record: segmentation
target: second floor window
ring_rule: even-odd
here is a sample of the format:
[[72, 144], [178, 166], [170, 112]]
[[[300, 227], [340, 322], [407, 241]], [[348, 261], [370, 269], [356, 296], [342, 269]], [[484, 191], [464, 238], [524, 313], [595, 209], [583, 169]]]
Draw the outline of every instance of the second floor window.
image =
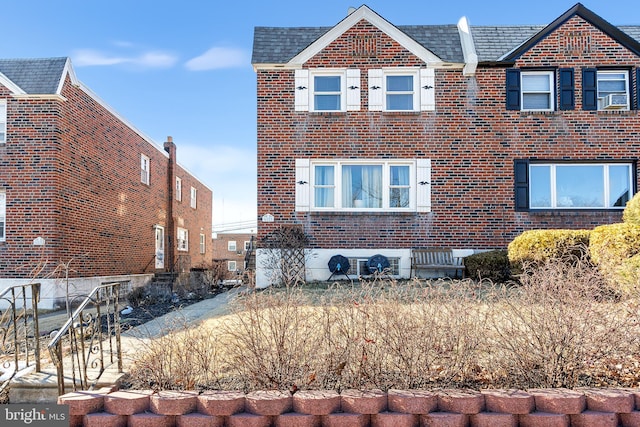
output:
[[313, 87], [314, 111], [338, 111], [342, 110], [342, 75], [313, 75]]
[[597, 85], [598, 109], [602, 110], [617, 109], [629, 109], [628, 72], [619, 70], [598, 70], [597, 75]]
[[176, 190], [175, 188], [176, 199], [177, 201], [181, 201], [182, 199], [182, 182], [181, 178], [177, 177], [176, 178]]
[[538, 72], [521, 72], [521, 100], [522, 110], [533, 111], [552, 111], [554, 108], [554, 73], [551, 71], [542, 71]]
[[206, 252], [206, 240], [205, 234], [200, 234], [200, 254], [205, 254]]
[[408, 111], [417, 110], [416, 102], [417, 98], [415, 95], [415, 76], [411, 74], [405, 75], [399, 74], [386, 75], [385, 83], [386, 107], [386, 111]]
[[149, 157], [145, 156], [146, 155], [141, 154], [141, 182], [148, 185], [150, 181], [150, 161]]
[[191, 187], [191, 199], [190, 204], [191, 208], [192, 208], [196, 209], [197, 205], [197, 189], [193, 187]]
[[228, 251], [233, 251], [234, 253], [237, 249], [237, 246], [236, 241], [229, 241], [228, 244]]

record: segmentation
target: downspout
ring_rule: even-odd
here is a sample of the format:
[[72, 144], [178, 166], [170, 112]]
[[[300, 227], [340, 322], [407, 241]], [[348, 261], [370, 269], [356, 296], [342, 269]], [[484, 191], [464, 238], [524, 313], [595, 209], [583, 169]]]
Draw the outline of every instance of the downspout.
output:
[[463, 69], [463, 75], [467, 76], [471, 76], [475, 75], [476, 70], [478, 63], [478, 58], [470, 28], [467, 18], [463, 16], [458, 22], [457, 26], [460, 38], [462, 50], [464, 55], [465, 65]]
[[[176, 147], [171, 136], [168, 136], [164, 146], [165, 151], [169, 154], [167, 169], [167, 243], [165, 249], [169, 272], [174, 272], [175, 258], [176, 232], [174, 217], [174, 197], [175, 175], [176, 153]], [[167, 270], [167, 266], [165, 266], [165, 270]]]

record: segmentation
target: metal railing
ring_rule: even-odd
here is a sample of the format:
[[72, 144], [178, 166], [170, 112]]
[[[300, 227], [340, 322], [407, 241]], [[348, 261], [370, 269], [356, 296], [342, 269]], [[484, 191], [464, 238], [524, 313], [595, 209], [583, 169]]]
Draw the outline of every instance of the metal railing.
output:
[[0, 361], [4, 372], [9, 374], [4, 376], [0, 387], [0, 391], [4, 390], [12, 379], [21, 371], [35, 365], [36, 372], [40, 372], [41, 368], [40, 341], [40, 336], [38, 318], [38, 305], [41, 285], [37, 283], [13, 286], [0, 293], [0, 302], [7, 302], [9, 307], [0, 314]]
[[120, 283], [114, 283], [96, 287], [80, 304], [63, 326], [52, 339], [48, 346], [49, 351], [57, 372], [58, 392], [61, 395], [65, 393], [65, 375], [70, 376], [73, 391], [82, 390], [88, 390], [94, 387], [107, 367], [117, 362], [118, 373], [123, 373], [119, 303]]

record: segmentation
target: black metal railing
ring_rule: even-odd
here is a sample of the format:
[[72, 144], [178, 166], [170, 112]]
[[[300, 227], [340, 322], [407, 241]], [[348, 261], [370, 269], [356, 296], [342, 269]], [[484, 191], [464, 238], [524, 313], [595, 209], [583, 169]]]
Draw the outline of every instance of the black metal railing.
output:
[[0, 303], [4, 306], [8, 304], [8, 308], [1, 308], [0, 321], [0, 360], [3, 370], [7, 375], [3, 375], [3, 381], [0, 385], [0, 391], [4, 390], [12, 379], [21, 371], [34, 366], [37, 373], [41, 371], [40, 336], [38, 318], [38, 305], [41, 285], [37, 283], [13, 286], [0, 293]]
[[119, 303], [120, 283], [113, 283], [96, 287], [80, 304], [63, 326], [52, 339], [48, 346], [49, 351], [57, 372], [58, 392], [61, 395], [65, 393], [65, 381], [70, 379], [73, 391], [82, 390], [88, 390], [94, 387], [106, 369], [117, 362], [117, 373], [123, 373]]

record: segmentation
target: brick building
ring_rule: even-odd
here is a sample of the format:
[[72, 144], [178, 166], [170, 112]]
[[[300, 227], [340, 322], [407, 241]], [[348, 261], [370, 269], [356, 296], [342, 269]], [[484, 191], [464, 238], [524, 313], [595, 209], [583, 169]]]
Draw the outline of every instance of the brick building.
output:
[[213, 239], [213, 261], [222, 262], [228, 274], [227, 277], [232, 278], [243, 273], [248, 268], [253, 268], [255, 261], [255, 233], [216, 233]]
[[[65, 295], [59, 278], [69, 275], [71, 292], [83, 294], [98, 284], [119, 281], [134, 286], [148, 282], [155, 272], [189, 268], [211, 260], [211, 249], [208, 244], [212, 221], [212, 191], [176, 162], [176, 147], [169, 136], [163, 147], [156, 144], [109, 107], [78, 80], [68, 58], [0, 60], [0, 289], [34, 280], [43, 283], [43, 307], [52, 306]], [[44, 240], [44, 245], [33, 245], [39, 237]], [[68, 265], [68, 272], [58, 267]], [[43, 271], [33, 273], [39, 265]]]
[[[334, 27], [255, 28], [252, 62], [257, 75], [258, 189], [259, 240], [280, 226], [300, 226], [312, 239], [305, 272], [308, 280], [327, 280], [327, 261], [337, 253], [354, 260], [365, 260], [375, 254], [388, 256], [395, 276], [409, 277], [411, 248], [446, 246], [463, 256], [480, 250], [503, 248], [523, 230], [540, 228], [587, 228], [619, 221], [626, 202], [635, 193], [638, 181], [636, 163], [640, 150], [640, 121], [638, 115], [640, 52], [640, 26], [616, 27], [578, 3], [550, 24], [537, 26], [470, 26], [464, 17], [455, 25], [396, 26], [365, 6], [353, 10]], [[258, 273], [258, 286], [268, 285], [268, 279]]]

